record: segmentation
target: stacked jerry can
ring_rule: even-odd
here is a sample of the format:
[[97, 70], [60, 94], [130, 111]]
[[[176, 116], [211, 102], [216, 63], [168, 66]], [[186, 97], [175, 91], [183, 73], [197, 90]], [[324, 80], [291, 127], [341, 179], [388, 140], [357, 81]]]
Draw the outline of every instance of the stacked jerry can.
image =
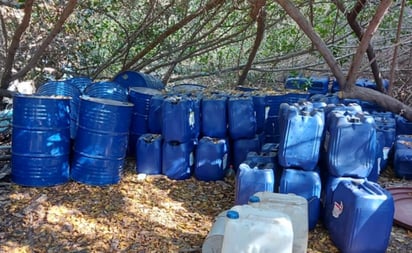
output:
[[162, 115], [163, 119], [162, 126], [162, 135], [164, 140], [162, 154], [162, 173], [171, 179], [180, 180], [189, 178], [192, 176], [194, 161], [194, 157], [195, 139], [198, 135], [197, 129], [198, 121], [198, 115], [199, 111], [197, 110], [196, 103], [193, 99], [186, 96], [175, 95], [171, 95], [164, 100], [162, 108]]
[[[327, 125], [324, 143], [327, 163], [325, 185], [323, 201], [324, 211], [324, 223], [330, 234], [331, 239], [341, 252], [385, 252], [388, 245], [394, 213], [394, 203], [390, 193], [384, 189], [378, 184], [367, 179], [370, 175], [375, 165], [377, 156], [377, 132], [374, 118], [369, 113], [355, 110], [340, 109], [329, 112], [327, 119]], [[367, 238], [382, 238], [376, 243], [370, 244]]]
[[282, 166], [283, 170], [280, 180], [279, 189], [279, 193], [293, 193], [306, 198], [309, 204], [309, 228], [312, 229], [316, 226], [320, 213], [320, 205], [321, 183], [320, 176], [317, 168], [320, 146], [323, 134], [324, 124], [324, 114], [322, 110], [313, 108], [312, 102], [302, 102], [304, 103], [287, 104], [285, 103], [281, 104], [279, 112], [279, 126], [281, 135], [278, 154], [278, 163]]
[[202, 136], [196, 148], [195, 156], [194, 175], [198, 180], [209, 181], [221, 180], [224, 178], [228, 164], [229, 148], [227, 134], [227, 96], [222, 94], [211, 94], [202, 97], [201, 106], [200, 131]]

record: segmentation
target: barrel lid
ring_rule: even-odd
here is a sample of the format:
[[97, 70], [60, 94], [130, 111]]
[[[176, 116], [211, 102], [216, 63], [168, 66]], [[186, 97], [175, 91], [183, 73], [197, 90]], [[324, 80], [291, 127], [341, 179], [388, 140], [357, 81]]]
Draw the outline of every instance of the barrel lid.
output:
[[410, 230], [412, 229], [412, 213], [409, 211], [412, 210], [412, 186], [401, 186], [399, 187], [395, 187], [387, 188], [387, 189], [392, 195], [394, 200], [395, 210], [394, 219], [394, 223]]
[[110, 99], [102, 98], [91, 97], [86, 95], [82, 95], [80, 98], [82, 99], [80, 100], [84, 100], [97, 103], [110, 105], [117, 106], [121, 106], [132, 107], [133, 105], [132, 103], [119, 101]]
[[66, 100], [70, 100], [71, 98], [70, 96], [56, 95], [42, 95], [36, 94], [32, 95], [20, 94], [16, 94], [12, 97], [27, 99], [50, 99], [59, 100], [57, 99]]
[[238, 212], [233, 210], [229, 210], [226, 215], [227, 218], [232, 219], [239, 219], [239, 214]]
[[146, 87], [129, 87], [129, 95], [131, 91], [142, 94], [149, 95], [160, 95], [163, 93], [158, 89], [157, 89]]

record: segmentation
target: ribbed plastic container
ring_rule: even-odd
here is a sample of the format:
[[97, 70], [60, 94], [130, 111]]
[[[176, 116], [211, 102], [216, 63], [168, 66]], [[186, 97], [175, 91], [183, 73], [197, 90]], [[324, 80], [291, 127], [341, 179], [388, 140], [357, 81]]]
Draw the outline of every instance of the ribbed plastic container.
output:
[[164, 88], [164, 84], [161, 80], [156, 77], [152, 75], [140, 72], [129, 70], [118, 73], [113, 79], [114, 82], [118, 83], [125, 88], [134, 87], [146, 87], [160, 90]]
[[234, 140], [238, 139], [242, 139], [253, 138], [256, 133], [256, 117], [254, 109], [253, 99], [250, 97], [235, 97], [231, 96], [228, 101], [228, 114], [229, 136]]
[[67, 82], [78, 88], [81, 92], [83, 94], [84, 89], [90, 84], [94, 81], [90, 78], [85, 76], [81, 77], [75, 77], [67, 79], [66, 82]]
[[124, 160], [128, 146], [129, 130], [133, 105], [126, 102], [120, 102], [115, 100], [95, 98], [83, 96], [81, 98], [78, 123], [78, 128], [74, 145], [74, 156], [72, 162], [71, 176], [74, 181], [92, 185], [104, 185], [115, 184], [119, 182], [122, 175]]
[[12, 132], [11, 163], [11, 180], [17, 184], [25, 186], [50, 186], [64, 183], [69, 180], [70, 129], [70, 116], [69, 112], [70, 98], [66, 97], [34, 96], [16, 95], [13, 98]]
[[394, 159], [393, 164], [395, 173], [397, 177], [402, 178], [408, 179], [412, 179], [412, 135], [398, 135], [396, 138], [395, 146], [394, 150]]
[[274, 170], [274, 164], [264, 164], [256, 165], [252, 164], [242, 163], [239, 167], [236, 174], [235, 187], [235, 204], [238, 205], [247, 204], [250, 197], [256, 193], [263, 191], [274, 192], [275, 179]]
[[293, 244], [293, 228], [289, 216], [281, 212], [266, 210], [268, 209], [252, 206], [245, 205], [241, 206], [235, 206], [226, 213], [226, 220], [225, 229], [222, 246], [222, 252], [229, 253], [244, 253], [267, 252], [292, 253]]
[[316, 171], [308, 171], [293, 169], [284, 169], [281, 178], [280, 177], [279, 193], [293, 193], [299, 196], [301, 196], [308, 200], [308, 213], [309, 229], [311, 230], [315, 228], [320, 216], [320, 211], [321, 207], [320, 203], [321, 191], [321, 181], [319, 173]]
[[162, 145], [163, 143], [162, 136], [158, 134], [144, 134], [138, 138], [136, 150], [137, 150], [136, 155], [136, 172], [139, 173], [151, 175], [156, 175], [162, 173]]
[[151, 133], [161, 134], [162, 132], [162, 127], [163, 121], [162, 112], [163, 104], [165, 97], [165, 95], [155, 95], [151, 98], [150, 103], [148, 116], [148, 131]]
[[193, 142], [180, 143], [178, 142], [170, 142], [164, 141], [163, 145], [162, 158], [162, 174], [166, 175], [168, 178], [176, 180], [182, 180], [190, 178], [192, 175], [194, 164], [194, 146]]
[[375, 122], [372, 116], [368, 114], [359, 113], [352, 115], [346, 115], [341, 112], [331, 112], [329, 115], [330, 119], [325, 138], [325, 148], [327, 152], [328, 160], [328, 169], [330, 174], [337, 177], [344, 176], [348, 176], [362, 178], [368, 177], [374, 165], [376, 157], [376, 133]]
[[261, 142], [260, 144], [260, 140], [257, 135], [253, 138], [249, 139], [242, 139], [234, 140], [232, 143], [232, 150], [233, 148], [232, 156], [234, 169], [237, 170], [237, 169], [242, 162], [246, 159], [248, 153], [251, 152], [260, 152]]
[[122, 102], [127, 102], [128, 100], [128, 96], [127, 94], [128, 90], [120, 85], [114, 82], [104, 81], [100, 82], [94, 82], [90, 84], [84, 89], [83, 94], [91, 97], [114, 100]]
[[70, 135], [73, 140], [76, 134], [77, 122], [79, 108], [81, 92], [79, 89], [70, 82], [64, 81], [54, 81], [52, 82], [48, 82], [43, 84], [38, 88], [36, 93], [39, 95], [50, 96], [65, 96], [70, 97], [70, 117], [71, 121], [70, 126]]
[[203, 135], [216, 138], [226, 138], [228, 130], [227, 129], [227, 96], [213, 95], [211, 96], [204, 96], [201, 103], [201, 130]]
[[224, 139], [220, 139], [208, 137], [204, 136], [206, 137], [201, 138], [196, 148], [195, 157], [194, 176], [201, 181], [210, 181], [223, 180], [224, 178], [228, 163], [228, 142]]
[[249, 203], [250, 205], [254, 206], [271, 211], [280, 212], [285, 214], [289, 216], [292, 223], [293, 231], [293, 246], [292, 253], [304, 253], [307, 251], [308, 239], [308, 204], [306, 199], [300, 196], [293, 194], [284, 194], [269, 192], [258, 192], [251, 197]]
[[332, 196], [331, 206], [333, 205], [331, 213], [325, 214], [330, 216], [329, 233], [332, 240], [340, 252], [362, 253], [367, 252], [386, 252], [388, 245], [391, 233], [394, 215], [394, 201], [391, 194], [386, 190], [381, 188], [379, 184], [367, 181], [360, 184], [352, 181], [341, 181], [336, 188]]
[[295, 105], [290, 105], [283, 115], [279, 116], [283, 119], [279, 122], [285, 122], [280, 124], [280, 131], [281, 129], [278, 157], [279, 163], [284, 167], [295, 167], [307, 170], [314, 170], [318, 162], [320, 146], [324, 127], [324, 117], [323, 113], [317, 110], [311, 110], [306, 107], [300, 108]]
[[166, 142], [175, 141], [184, 143], [192, 140], [192, 132], [195, 128], [196, 120], [195, 110], [194, 110], [192, 101], [186, 97], [176, 96], [172, 96], [165, 98], [162, 108], [162, 114], [163, 118], [162, 125], [162, 136]]
[[327, 76], [312, 76], [309, 78], [310, 84], [308, 91], [311, 94], [326, 94], [329, 90], [329, 77]]
[[412, 122], [401, 116], [397, 115], [396, 116], [396, 135], [412, 135]]

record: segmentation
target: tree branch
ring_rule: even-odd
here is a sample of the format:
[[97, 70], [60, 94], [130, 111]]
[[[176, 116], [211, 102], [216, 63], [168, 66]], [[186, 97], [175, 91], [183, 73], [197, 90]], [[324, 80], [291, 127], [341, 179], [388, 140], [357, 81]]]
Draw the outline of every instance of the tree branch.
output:
[[340, 85], [341, 90], [345, 91], [353, 87], [355, 82], [358, 75], [358, 70], [361, 66], [362, 58], [368, 48], [370, 44], [371, 39], [376, 31], [384, 16], [391, 4], [393, 0], [382, 0], [376, 11], [375, 15], [370, 22], [369, 25], [363, 35], [354, 57], [348, 73], [346, 82], [341, 84]]
[[296, 7], [288, 0], [277, 0], [278, 4], [287, 12], [290, 17], [292, 17], [302, 30], [307, 35], [321, 55], [322, 55], [325, 60], [339, 83], [345, 82], [345, 78], [343, 73], [338, 63], [334, 57], [332, 53], [326, 45], [325, 43], [314, 30], [313, 28], [306, 19]]
[[52, 30], [37, 50], [23, 69], [22, 69], [11, 77], [10, 81], [15, 80], [22, 77], [28, 73], [35, 65], [43, 54], [46, 49], [55, 37], [57, 36], [61, 29], [63, 25], [67, 19], [73, 11], [77, 3], [77, 0], [69, 0], [68, 4], [67, 5], [64, 9], [59, 19]]
[[123, 70], [126, 70], [131, 68], [137, 61], [143, 57], [153, 49], [159, 44], [161, 43], [168, 37], [197, 17], [202, 14], [214, 8], [223, 3], [224, 3], [224, 0], [210, 0], [205, 6], [199, 9], [195, 12], [187, 16], [174, 25], [170, 27], [158, 37], [152, 41], [149, 45], [134, 57], [127, 63], [123, 66]]
[[388, 95], [392, 96], [392, 90], [394, 82], [395, 77], [395, 71], [397, 67], [397, 60], [399, 45], [401, 30], [402, 28], [403, 16], [405, 5], [406, 0], [402, 0], [401, 5], [400, 13], [399, 14], [399, 18], [396, 36], [395, 40], [395, 44], [393, 54], [392, 62], [391, 64], [389, 82]]
[[26, 30], [30, 23], [32, 11], [33, 4], [34, 0], [29, 0], [25, 2], [24, 15], [21, 23], [14, 33], [10, 46], [7, 51], [7, 53], [4, 65], [4, 72], [2, 77], [1, 82], [0, 88], [7, 89], [11, 80], [12, 69], [16, 53], [19, 47], [21, 38], [23, 34]]
[[265, 11], [266, 0], [255, 0], [250, 2], [252, 5], [252, 10], [251, 15], [253, 15], [251, 18], [257, 22], [257, 28], [255, 40], [251, 51], [249, 55], [248, 60], [238, 80], [238, 86], [242, 86], [244, 83], [246, 79], [248, 73], [251, 67], [256, 56], [258, 50], [264, 37], [266, 17], [266, 9]]
[[[345, 7], [342, 1], [337, 0], [333, 0], [338, 9], [343, 13], [344, 13], [349, 24], [359, 41], [362, 39], [363, 34], [363, 30], [359, 23], [356, 20], [357, 16], [364, 6], [366, 0], [359, 0], [356, 5], [351, 12], [347, 13]], [[378, 64], [377, 65], [376, 57], [374, 49], [371, 44], [369, 44], [366, 52], [369, 60], [374, 79], [378, 89], [382, 92], [385, 92]]]

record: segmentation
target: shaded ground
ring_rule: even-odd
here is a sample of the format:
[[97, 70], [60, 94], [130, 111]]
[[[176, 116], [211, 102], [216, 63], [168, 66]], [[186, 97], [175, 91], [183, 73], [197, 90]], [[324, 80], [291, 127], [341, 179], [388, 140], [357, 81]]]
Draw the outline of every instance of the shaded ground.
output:
[[[163, 176], [155, 176], [139, 179], [134, 171], [134, 160], [129, 160], [124, 176], [119, 184], [106, 187], [95, 187], [72, 182], [52, 187], [39, 188], [19, 186], [9, 181], [9, 175], [0, 179], [0, 248], [0, 252], [199, 252], [202, 244], [217, 214], [233, 206], [234, 196], [234, 179], [215, 182], [204, 182], [193, 179], [181, 181], [170, 180]], [[308, 252], [339, 252], [330, 240], [326, 230], [319, 223], [314, 231], [310, 231]], [[412, 252], [412, 232], [394, 225], [389, 247], [387, 252]], [[411, 183], [406, 181], [395, 179], [391, 170], [387, 170], [380, 180], [383, 186]]]

